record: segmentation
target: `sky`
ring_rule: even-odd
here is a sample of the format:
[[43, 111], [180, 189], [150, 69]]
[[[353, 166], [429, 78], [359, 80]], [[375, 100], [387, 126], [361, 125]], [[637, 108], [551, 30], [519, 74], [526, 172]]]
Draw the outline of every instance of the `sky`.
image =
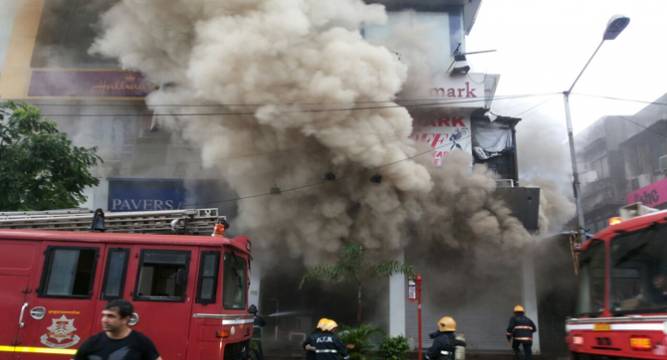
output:
[[[631, 115], [643, 108], [645, 104], [596, 98], [583, 94], [649, 101], [653, 101], [667, 92], [667, 0], [483, 0], [474, 25], [466, 40], [466, 52], [492, 49], [497, 52], [467, 56], [473, 72], [501, 74], [496, 95], [537, 94], [565, 91], [570, 86], [601, 40], [606, 25], [611, 16], [621, 14], [631, 19], [627, 28], [614, 40], [605, 42], [572, 91], [571, 100], [571, 112], [575, 134], [604, 115]], [[520, 117], [527, 121], [562, 121], [564, 133], [565, 120], [562, 95], [556, 96], [525, 98], [520, 100], [495, 101], [492, 110], [503, 115]]]

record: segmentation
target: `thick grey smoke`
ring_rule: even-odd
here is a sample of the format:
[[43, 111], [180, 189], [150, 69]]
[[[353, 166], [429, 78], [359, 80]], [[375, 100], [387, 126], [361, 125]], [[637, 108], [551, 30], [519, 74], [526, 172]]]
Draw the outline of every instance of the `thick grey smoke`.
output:
[[[382, 5], [365, 5], [361, 0], [226, 0], [123, 0], [102, 17], [105, 30], [93, 46], [93, 51], [119, 59], [123, 67], [140, 71], [161, 88], [146, 99], [156, 113], [172, 115], [159, 117], [162, 123], [201, 147], [204, 166], [217, 168], [221, 177], [241, 196], [236, 226], [251, 235], [260, 249], [272, 249], [271, 254], [303, 258], [306, 264], [316, 264], [332, 257], [344, 241], [356, 241], [373, 250], [394, 251], [404, 248], [408, 241], [436, 243], [473, 252], [476, 257], [498, 259], [498, 249], [518, 248], [531, 238], [503, 204], [493, 199], [494, 177], [483, 167], [470, 168], [471, 158], [453, 153], [442, 168], [429, 167], [430, 155], [409, 139], [413, 122], [407, 111], [391, 102], [407, 80], [408, 68], [390, 49], [364, 41], [359, 32], [361, 24], [380, 24], [387, 19]], [[335, 180], [323, 180], [325, 174], [335, 174]], [[374, 175], [381, 175], [381, 182], [368, 180]]]
[[[561, 231], [565, 223], [573, 218], [575, 214], [575, 207], [572, 199], [571, 172], [566, 136], [563, 120], [546, 113], [539, 108], [535, 108], [535, 112], [527, 113], [517, 129], [519, 162], [522, 180], [527, 184], [540, 187], [540, 209], [539, 218], [540, 234], [545, 235], [551, 235]], [[556, 101], [561, 99], [552, 98], [543, 103]]]

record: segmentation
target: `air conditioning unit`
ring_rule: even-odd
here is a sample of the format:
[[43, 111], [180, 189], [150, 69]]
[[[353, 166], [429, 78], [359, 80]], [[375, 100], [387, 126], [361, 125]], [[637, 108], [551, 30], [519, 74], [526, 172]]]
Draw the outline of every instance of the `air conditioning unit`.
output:
[[497, 179], [496, 182], [496, 186], [499, 188], [513, 188], [514, 186], [514, 180], [512, 179]]
[[587, 170], [589, 171], [582, 172], [579, 177], [582, 184], [586, 184], [591, 183], [598, 180], [598, 175], [596, 171], [592, 170]]
[[637, 177], [638, 180], [638, 184], [640, 188], [644, 187], [650, 184], [651, 184], [651, 174], [642, 174]]
[[661, 173], [667, 173], [667, 154], [665, 155], [663, 155], [658, 158], [658, 168]]

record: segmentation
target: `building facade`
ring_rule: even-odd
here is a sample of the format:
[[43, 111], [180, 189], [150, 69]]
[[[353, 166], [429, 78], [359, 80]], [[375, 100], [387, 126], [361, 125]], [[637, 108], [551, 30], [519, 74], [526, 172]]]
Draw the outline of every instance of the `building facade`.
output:
[[593, 233], [606, 227], [608, 219], [617, 215], [620, 207], [636, 200], [642, 201], [647, 205], [657, 205], [650, 198], [651, 190], [648, 197], [641, 198], [648, 186], [663, 178], [660, 168], [660, 156], [667, 154], [664, 147], [665, 138], [662, 134], [662, 123], [667, 117], [667, 113], [660, 104], [667, 99], [666, 95], [656, 100], [654, 105], [649, 105], [632, 116], [605, 116], [576, 136], [577, 156], [581, 167], [582, 199], [587, 231]]
[[[625, 204], [639, 202], [649, 207], [663, 209], [667, 208], [667, 110], [659, 104], [645, 109], [640, 114], [645, 119], [651, 119], [646, 126], [642, 123], [642, 130], [621, 144], [620, 148], [624, 161], [625, 178], [626, 182], [625, 193]], [[667, 94], [655, 102], [664, 103], [667, 99]]]
[[[199, 148], [158, 127], [143, 99], [153, 88], [140, 74], [119, 69], [115, 61], [91, 55], [88, 50], [95, 37], [98, 16], [111, 7], [116, 0], [70, 0], [60, 1], [38, 0], [3, 0], [0, 6], [4, 21], [0, 26], [0, 100], [25, 100], [36, 105], [80, 146], [96, 146], [104, 162], [94, 169], [94, 173], [101, 181], [99, 186], [89, 190], [85, 207], [119, 211], [157, 210], [186, 207], [218, 207], [223, 214], [234, 216], [236, 211], [234, 202], [207, 202], [211, 199], [233, 198], [237, 196], [202, 165]], [[399, 102], [407, 107], [415, 121], [414, 139], [433, 148], [433, 166], [447, 166], [443, 162], [449, 151], [465, 151], [478, 163], [487, 163], [511, 187], [518, 182], [514, 128], [519, 119], [501, 117], [492, 122], [486, 114], [493, 98], [499, 75], [476, 73], [465, 64], [465, 36], [472, 28], [482, 0], [409, 1], [383, 0], [370, 2], [386, 4], [390, 21], [385, 27], [364, 27], [362, 35], [372, 42], [381, 43], [397, 32], [416, 32], [430, 46], [427, 77], [399, 98]], [[445, 312], [455, 316], [465, 331], [473, 350], [505, 350], [504, 329], [511, 308], [517, 303], [523, 303], [537, 322], [537, 309], [532, 263], [525, 262], [512, 265], [498, 271], [522, 275], [511, 289], [498, 283], [492, 307], [486, 302], [462, 303], [463, 299], [478, 298], [473, 291], [429, 298], [424, 303], [424, 334], [431, 332], [437, 319]], [[416, 306], [406, 302], [406, 278], [398, 274], [389, 280], [386, 323], [392, 335], [405, 335], [416, 341]], [[259, 301], [260, 270], [254, 269], [250, 302], [263, 303], [279, 302], [268, 293], [264, 302]], [[414, 97], [436, 99], [440, 105], [432, 108], [412, 107]], [[514, 195], [518, 203], [535, 202], [535, 193]], [[440, 280], [436, 277], [425, 278], [425, 289], [434, 288]], [[399, 258], [410, 262], [409, 252]], [[397, 48], [398, 56], [409, 56]], [[428, 345], [430, 341], [427, 336], [422, 345]], [[455, 254], [445, 255], [455, 261]], [[525, 213], [537, 213], [535, 208]]]

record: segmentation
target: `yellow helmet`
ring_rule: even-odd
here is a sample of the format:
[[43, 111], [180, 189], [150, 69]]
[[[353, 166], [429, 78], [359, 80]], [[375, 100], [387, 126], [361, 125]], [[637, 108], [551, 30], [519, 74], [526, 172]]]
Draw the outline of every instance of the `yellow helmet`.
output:
[[521, 312], [521, 313], [525, 312], [525, 310], [523, 306], [521, 305], [516, 305], [513, 310], [515, 312]]
[[321, 318], [318, 322], [317, 326], [316, 327], [317, 329], [324, 330], [325, 327], [330, 320], [326, 318]]
[[437, 325], [438, 325], [438, 330], [441, 332], [451, 332], [456, 331], [456, 322], [452, 317], [448, 316], [443, 316], [445, 317], [440, 318]]
[[328, 318], [322, 329], [324, 331], [332, 331], [338, 327], [337, 323], [333, 320], [329, 319]]

